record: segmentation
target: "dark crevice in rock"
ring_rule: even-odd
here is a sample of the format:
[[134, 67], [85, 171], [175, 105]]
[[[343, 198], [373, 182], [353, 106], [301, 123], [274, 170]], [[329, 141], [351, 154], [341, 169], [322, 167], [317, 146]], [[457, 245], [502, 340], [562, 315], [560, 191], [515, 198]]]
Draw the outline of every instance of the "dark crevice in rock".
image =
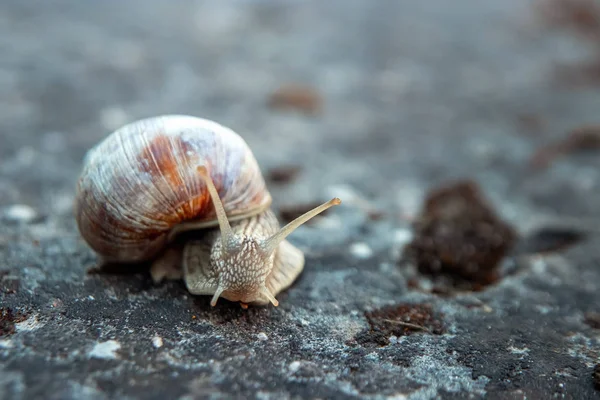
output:
[[549, 226], [547, 227], [542, 227], [522, 238], [514, 249], [514, 254], [543, 254], [561, 252], [566, 250], [584, 240], [587, 236], [586, 232], [565, 228], [557, 228]]
[[25, 321], [28, 317], [28, 313], [22, 314], [24, 313], [16, 312], [12, 308], [5, 307], [0, 307], [0, 336], [6, 336], [11, 335], [15, 333], [15, 324], [21, 322]]

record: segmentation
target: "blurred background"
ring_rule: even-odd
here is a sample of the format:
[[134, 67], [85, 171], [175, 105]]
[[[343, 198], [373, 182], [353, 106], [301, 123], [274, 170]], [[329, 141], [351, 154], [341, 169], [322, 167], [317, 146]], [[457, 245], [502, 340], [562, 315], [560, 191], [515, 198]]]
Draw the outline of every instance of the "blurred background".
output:
[[[5, 181], [0, 189], [0, 204], [23, 202], [44, 208], [52, 204], [56, 208], [47, 212], [66, 212], [77, 172], [85, 151], [121, 125], [140, 118], [169, 113], [189, 114], [215, 120], [239, 132], [249, 143], [264, 170], [283, 168], [294, 171], [296, 183], [275, 194], [277, 203], [315, 201], [349, 185], [384, 208], [410, 212], [418, 192], [426, 185], [466, 176], [478, 179], [506, 199], [516, 191], [529, 191], [535, 204], [571, 212], [574, 204], [559, 205], [549, 199], [575, 186], [591, 191], [597, 187], [598, 162], [588, 156], [578, 164], [554, 164], [543, 183], [527, 167], [539, 148], [563, 139], [575, 128], [598, 123], [600, 99], [596, 84], [600, 82], [598, 2], [591, 0], [414, 1], [302, 0], [162, 1], [6, 1], [0, 7], [0, 123], [2, 172], [19, 179], [19, 191]], [[581, 214], [591, 207], [586, 199], [576, 199]], [[52, 199], [39, 199], [40, 186], [49, 189], [41, 191]]]

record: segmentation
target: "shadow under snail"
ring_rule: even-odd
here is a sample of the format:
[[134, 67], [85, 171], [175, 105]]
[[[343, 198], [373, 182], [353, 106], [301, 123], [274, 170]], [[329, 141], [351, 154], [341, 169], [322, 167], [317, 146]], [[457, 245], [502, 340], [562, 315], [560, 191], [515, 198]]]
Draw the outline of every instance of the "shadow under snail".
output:
[[[86, 242], [95, 252], [102, 263], [128, 263], [151, 262], [151, 275], [156, 283], [166, 279], [184, 279], [187, 289], [194, 295], [212, 295], [211, 305], [215, 306], [219, 297], [241, 304], [245, 308], [249, 305], [279, 305], [275, 296], [290, 286], [303, 270], [305, 261], [303, 253], [285, 238], [301, 225], [341, 201], [335, 198], [313, 209], [281, 228], [270, 207], [272, 200], [256, 160], [246, 142], [235, 131], [209, 120], [185, 115], [167, 115], [139, 120], [118, 129], [86, 153], [77, 188], [75, 215], [79, 231]], [[174, 239], [185, 231], [191, 238], [178, 245]]]

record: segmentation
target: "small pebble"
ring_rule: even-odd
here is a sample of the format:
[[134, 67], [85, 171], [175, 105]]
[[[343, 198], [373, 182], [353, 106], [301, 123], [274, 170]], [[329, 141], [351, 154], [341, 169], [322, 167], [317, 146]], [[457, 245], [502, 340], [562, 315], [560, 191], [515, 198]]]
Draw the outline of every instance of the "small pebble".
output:
[[311, 87], [298, 84], [289, 84], [284, 86], [283, 86], [271, 94], [268, 103], [271, 108], [280, 109], [295, 109], [309, 114], [316, 113], [322, 108], [322, 100], [317, 90]]
[[355, 243], [350, 246], [350, 251], [352, 255], [358, 258], [365, 259], [371, 257], [373, 252], [371, 248], [365, 243]]
[[522, 354], [526, 355], [528, 354], [530, 350], [527, 348], [526, 347], [522, 348], [518, 348], [513, 346], [509, 346], [508, 349], [511, 353], [515, 354], [524, 355]]
[[258, 339], [262, 341], [264, 341], [268, 340], [268, 336], [263, 332], [260, 332], [257, 336]]
[[161, 338], [162, 337], [156, 336], [152, 338], [152, 343], [155, 348], [161, 348], [163, 345], [163, 339]]
[[8, 220], [14, 222], [29, 223], [35, 220], [38, 215], [36, 211], [32, 207], [22, 204], [16, 204], [6, 208], [4, 212], [4, 217]]
[[301, 366], [301, 362], [299, 361], [293, 361], [289, 366], [289, 372], [293, 374], [299, 370]]
[[393, 237], [394, 243], [400, 246], [403, 246], [408, 243], [412, 240], [413, 236], [412, 232], [408, 229], [398, 229], [393, 232]]
[[99, 343], [96, 344], [89, 354], [90, 358], [107, 359], [116, 359], [117, 357], [116, 351], [120, 349], [121, 345], [117, 341], [113, 340], [108, 341]]

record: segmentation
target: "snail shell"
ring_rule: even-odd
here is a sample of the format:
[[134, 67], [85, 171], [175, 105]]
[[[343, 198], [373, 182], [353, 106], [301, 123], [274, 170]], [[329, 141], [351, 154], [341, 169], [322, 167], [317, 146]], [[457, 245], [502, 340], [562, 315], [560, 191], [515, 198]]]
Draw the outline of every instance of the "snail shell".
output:
[[261, 213], [270, 206], [272, 199], [255, 158], [244, 140], [229, 128], [205, 119], [180, 115], [167, 115], [140, 120], [120, 128], [88, 152], [77, 188], [75, 215], [80, 232], [90, 247], [106, 262], [137, 262], [151, 259], [163, 249], [173, 228], [184, 229], [186, 223], [193, 222], [196, 227], [218, 226], [218, 222], [206, 185], [197, 173], [197, 166], [207, 166], [230, 222]]

